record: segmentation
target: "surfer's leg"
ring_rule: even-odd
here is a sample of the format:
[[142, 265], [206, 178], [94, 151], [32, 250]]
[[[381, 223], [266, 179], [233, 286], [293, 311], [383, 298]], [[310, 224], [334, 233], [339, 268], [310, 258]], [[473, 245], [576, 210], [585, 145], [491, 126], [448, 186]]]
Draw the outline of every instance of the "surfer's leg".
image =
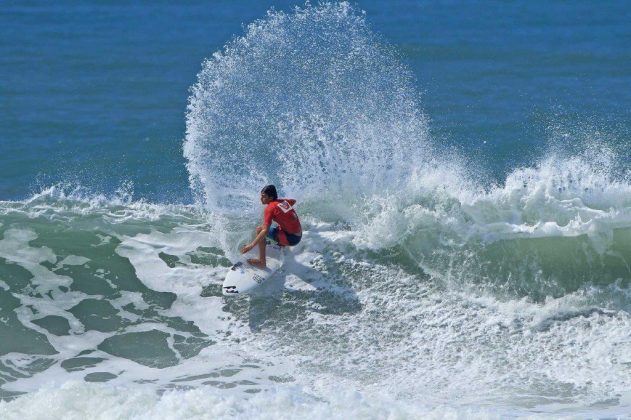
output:
[[259, 260], [263, 268], [266, 267], [266, 241], [264, 236], [259, 242], [258, 244], [259, 250]]
[[[258, 243], [259, 253], [259, 259], [252, 258], [247, 260], [251, 265], [261, 268], [266, 268], [266, 241], [264, 236]], [[256, 227], [256, 234], [258, 235], [263, 227]]]

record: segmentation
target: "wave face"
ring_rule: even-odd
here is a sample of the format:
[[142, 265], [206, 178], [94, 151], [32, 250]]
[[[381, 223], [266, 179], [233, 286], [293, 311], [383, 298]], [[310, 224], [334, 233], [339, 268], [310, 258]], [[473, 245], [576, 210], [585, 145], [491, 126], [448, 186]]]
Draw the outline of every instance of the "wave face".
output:
[[[512, 169], [502, 184], [485, 181], [482, 169], [433, 141], [410, 73], [384, 41], [370, 31], [363, 15], [344, 2], [298, 8], [290, 13], [271, 11], [205, 62], [190, 96], [184, 150], [197, 205], [168, 205], [134, 201], [125, 188], [107, 197], [77, 187], [53, 186], [24, 201], [0, 202], [0, 403], [0, 418], [60, 416], [119, 418], [261, 417], [280, 418], [489, 417], [532, 415], [606, 417], [628, 412], [631, 407], [631, 288], [631, 184], [617, 153], [594, 131], [571, 154], [554, 145], [532, 166]], [[304, 240], [288, 254], [284, 268], [252, 299], [225, 299], [220, 286], [231, 260], [260, 217], [259, 189], [273, 181], [285, 195], [296, 197], [304, 225]]]

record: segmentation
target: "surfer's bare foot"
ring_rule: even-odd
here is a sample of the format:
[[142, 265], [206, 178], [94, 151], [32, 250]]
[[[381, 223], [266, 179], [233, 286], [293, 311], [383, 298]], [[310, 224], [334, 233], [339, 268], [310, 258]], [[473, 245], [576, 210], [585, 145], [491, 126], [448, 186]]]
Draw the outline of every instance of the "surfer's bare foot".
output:
[[266, 268], [266, 263], [258, 259], [257, 259], [252, 258], [247, 260], [248, 263], [258, 268], [262, 268], [262, 269]]

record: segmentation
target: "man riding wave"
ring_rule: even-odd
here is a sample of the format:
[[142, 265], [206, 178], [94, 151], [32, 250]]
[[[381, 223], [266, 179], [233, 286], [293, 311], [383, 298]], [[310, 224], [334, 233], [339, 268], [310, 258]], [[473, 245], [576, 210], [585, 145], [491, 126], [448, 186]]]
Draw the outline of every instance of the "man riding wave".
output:
[[[244, 246], [241, 250], [242, 254], [246, 253], [252, 249], [258, 244], [259, 248], [259, 259], [251, 258], [247, 260], [251, 265], [261, 268], [266, 268], [266, 237], [276, 242], [281, 246], [292, 246], [296, 245], [300, 242], [302, 234], [302, 230], [299, 218], [293, 207], [297, 200], [284, 198], [279, 199], [275, 185], [267, 185], [261, 191], [260, 199], [262, 204], [266, 206], [264, 212], [263, 223], [256, 228], [256, 236], [252, 242]], [[270, 229], [273, 220], [277, 225]]]

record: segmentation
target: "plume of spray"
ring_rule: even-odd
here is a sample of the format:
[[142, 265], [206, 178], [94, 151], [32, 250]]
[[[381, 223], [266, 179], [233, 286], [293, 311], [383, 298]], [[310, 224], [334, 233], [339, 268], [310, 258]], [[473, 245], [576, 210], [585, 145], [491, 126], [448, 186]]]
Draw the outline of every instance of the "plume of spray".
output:
[[363, 13], [343, 2], [297, 7], [292, 12], [270, 11], [267, 16], [248, 25], [243, 36], [234, 39], [205, 62], [189, 99], [184, 155], [187, 159], [191, 185], [198, 203], [211, 212], [214, 220], [223, 220], [219, 235], [228, 231], [227, 218], [251, 217], [258, 210], [257, 198], [261, 185], [275, 183], [281, 192], [317, 206], [318, 216], [346, 219], [359, 216], [347, 210], [364, 197], [396, 190], [405, 183], [414, 168], [429, 157], [426, 119], [420, 110], [412, 74], [399, 60], [395, 51], [370, 30]]

